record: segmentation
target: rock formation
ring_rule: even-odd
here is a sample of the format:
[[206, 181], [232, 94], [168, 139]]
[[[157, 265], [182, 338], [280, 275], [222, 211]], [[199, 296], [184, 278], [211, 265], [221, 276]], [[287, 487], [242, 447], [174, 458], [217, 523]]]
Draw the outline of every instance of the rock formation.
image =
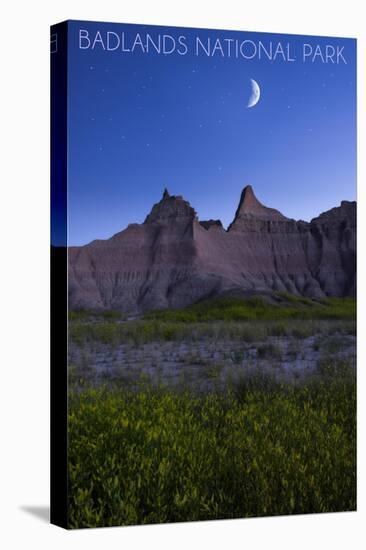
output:
[[69, 248], [69, 303], [71, 309], [116, 309], [131, 313], [170, 307], [183, 307], [204, 298], [231, 294], [242, 296], [280, 291], [312, 297], [355, 295], [356, 257], [356, 203], [343, 201], [340, 207], [333, 208], [308, 223], [287, 218], [278, 211], [263, 205], [256, 198], [250, 185], [243, 190], [234, 220], [226, 232], [219, 220], [199, 221], [195, 210], [180, 196], [171, 196], [165, 188], [161, 201], [155, 204], [143, 224], [131, 224], [124, 230], [107, 240], [96, 240], [85, 246]]

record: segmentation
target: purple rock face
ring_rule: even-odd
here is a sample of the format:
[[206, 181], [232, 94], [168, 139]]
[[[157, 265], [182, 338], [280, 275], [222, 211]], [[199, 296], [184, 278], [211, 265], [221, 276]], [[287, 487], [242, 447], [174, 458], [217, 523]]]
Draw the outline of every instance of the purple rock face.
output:
[[340, 207], [333, 208], [308, 223], [287, 218], [278, 211], [264, 206], [257, 200], [251, 187], [247, 186], [243, 191], [234, 220], [226, 232], [219, 220], [198, 221], [195, 210], [181, 196], [170, 196], [166, 189], [160, 202], [155, 204], [143, 224], [132, 224], [108, 240], [97, 240], [85, 246], [69, 248], [69, 301], [71, 309], [116, 309], [130, 313], [172, 307], [182, 307], [204, 298], [230, 294], [243, 295], [281, 291], [312, 297], [333, 296], [354, 296], [356, 291], [356, 203], [343, 201]]

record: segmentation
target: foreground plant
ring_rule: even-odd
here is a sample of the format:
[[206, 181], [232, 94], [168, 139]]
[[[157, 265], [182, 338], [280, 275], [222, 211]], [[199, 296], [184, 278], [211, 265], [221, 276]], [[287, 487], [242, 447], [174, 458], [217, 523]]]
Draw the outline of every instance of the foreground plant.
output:
[[71, 392], [69, 418], [69, 459], [70, 527], [92, 527], [106, 525], [121, 525], [289, 514], [354, 510], [356, 506], [356, 401], [354, 377], [349, 371], [332, 378], [326, 374], [303, 387], [281, 386], [259, 377], [243, 383], [224, 395], [214, 394], [198, 395], [145, 388], [138, 392], [122, 390], [89, 389]]

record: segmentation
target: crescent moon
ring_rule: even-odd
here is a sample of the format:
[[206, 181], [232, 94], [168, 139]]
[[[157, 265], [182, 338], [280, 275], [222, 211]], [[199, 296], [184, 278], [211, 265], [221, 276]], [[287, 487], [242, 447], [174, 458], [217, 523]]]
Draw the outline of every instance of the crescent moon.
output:
[[260, 98], [260, 88], [258, 84], [254, 79], [250, 79], [251, 85], [251, 94], [247, 104], [247, 108], [250, 108], [255, 106], [258, 102]]

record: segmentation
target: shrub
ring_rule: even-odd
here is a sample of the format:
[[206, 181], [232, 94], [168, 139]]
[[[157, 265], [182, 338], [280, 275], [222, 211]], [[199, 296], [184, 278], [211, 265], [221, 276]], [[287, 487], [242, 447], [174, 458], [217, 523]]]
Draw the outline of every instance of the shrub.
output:
[[350, 298], [328, 298], [320, 300], [316, 300], [284, 293], [277, 293], [281, 300], [271, 302], [260, 296], [255, 296], [246, 299], [234, 298], [219, 298], [204, 300], [182, 309], [172, 309], [150, 312], [145, 315], [146, 320], [185, 322], [189, 323], [218, 320], [233, 321], [247, 321], [259, 319], [269, 320], [294, 319], [354, 319], [356, 311], [355, 300]]
[[136, 392], [124, 390], [88, 389], [69, 393], [69, 528], [89, 527], [273, 515], [354, 510], [356, 505], [356, 436], [355, 413], [356, 401], [354, 379], [343, 374], [330, 380], [313, 382], [305, 386], [279, 386], [266, 377], [242, 380], [237, 388], [226, 394], [193, 395], [146, 388]]
[[270, 344], [264, 344], [258, 347], [257, 350], [257, 354], [258, 358], [263, 359], [272, 359], [277, 360], [281, 359], [282, 355], [281, 349], [276, 345], [272, 343], [268, 343]]

